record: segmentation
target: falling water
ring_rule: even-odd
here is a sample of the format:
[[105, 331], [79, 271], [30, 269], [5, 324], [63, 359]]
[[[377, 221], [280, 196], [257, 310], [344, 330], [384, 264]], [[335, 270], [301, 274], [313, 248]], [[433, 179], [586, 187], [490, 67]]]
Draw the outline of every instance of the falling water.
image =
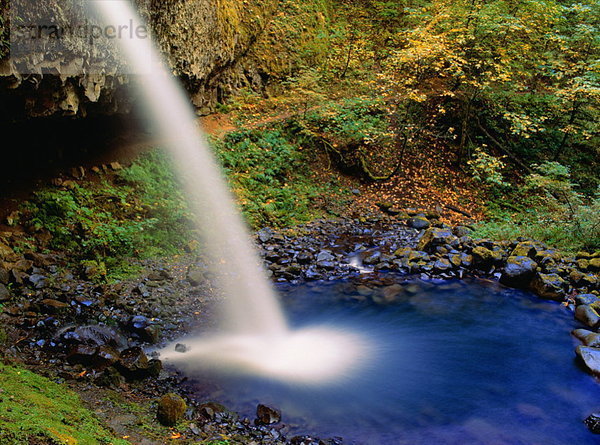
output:
[[[224, 296], [222, 331], [214, 337], [186, 340], [191, 352], [184, 354], [173, 352], [173, 348], [166, 348], [161, 355], [164, 359], [183, 362], [187, 366], [212, 362], [220, 366], [244, 369], [250, 372], [309, 381], [332, 379], [337, 372], [351, 365], [357, 357], [366, 355], [367, 344], [356, 335], [322, 327], [317, 327], [301, 331], [290, 331], [277, 298], [262, 268], [261, 263], [220, 171], [196, 122], [195, 115], [187, 97], [161, 58], [150, 39], [122, 38], [117, 39], [124, 57], [134, 72], [149, 72], [139, 78], [137, 84], [148, 120], [168, 149], [181, 181], [202, 238], [202, 248], [218, 288]], [[135, 29], [142, 23], [128, 1], [96, 1], [91, 2], [104, 23], [112, 25], [128, 23]], [[149, 61], [153, 61], [152, 69], [148, 70]]]

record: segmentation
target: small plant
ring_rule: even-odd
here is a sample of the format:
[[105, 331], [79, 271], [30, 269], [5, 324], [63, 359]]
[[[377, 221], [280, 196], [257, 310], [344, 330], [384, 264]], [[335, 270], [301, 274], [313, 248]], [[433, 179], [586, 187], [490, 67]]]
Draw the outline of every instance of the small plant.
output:
[[480, 183], [489, 186], [503, 187], [507, 185], [502, 174], [502, 171], [506, 166], [502, 159], [491, 155], [484, 151], [484, 147], [476, 147], [472, 159], [467, 162], [470, 167], [474, 179]]

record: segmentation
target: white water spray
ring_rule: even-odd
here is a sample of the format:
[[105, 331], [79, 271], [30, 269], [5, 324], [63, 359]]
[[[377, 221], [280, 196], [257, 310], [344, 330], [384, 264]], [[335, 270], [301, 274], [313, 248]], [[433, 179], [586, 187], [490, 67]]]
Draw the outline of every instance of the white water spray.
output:
[[[148, 119], [168, 149], [180, 177], [202, 238], [202, 248], [207, 257], [218, 288], [225, 295], [222, 332], [217, 336], [186, 341], [191, 351], [185, 354], [174, 352], [173, 345], [160, 353], [163, 359], [181, 362], [190, 368], [208, 363], [284, 379], [289, 378], [306, 381], [331, 380], [338, 373], [367, 356], [367, 344], [355, 334], [345, 334], [329, 328], [317, 328], [290, 332], [277, 298], [265, 274], [258, 256], [219, 169], [205, 140], [198, 127], [192, 107], [182, 89], [165, 65], [150, 39], [122, 38], [117, 40], [121, 51], [134, 72], [147, 72], [149, 60], [156, 62], [147, 75], [142, 75], [137, 83]], [[96, 1], [91, 3], [105, 24], [116, 26], [122, 23], [128, 23], [137, 29], [142, 23], [129, 3], [124, 1]]]

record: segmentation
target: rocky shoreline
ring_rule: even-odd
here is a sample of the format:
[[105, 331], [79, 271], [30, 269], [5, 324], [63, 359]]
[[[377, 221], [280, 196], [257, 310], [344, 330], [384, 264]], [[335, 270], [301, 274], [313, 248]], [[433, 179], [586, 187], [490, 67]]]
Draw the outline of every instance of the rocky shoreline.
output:
[[[147, 272], [140, 278], [113, 284], [98, 284], [86, 279], [84, 273], [69, 272], [65, 259], [57, 255], [30, 252], [16, 253], [11, 246], [16, 234], [0, 232], [0, 321], [5, 331], [5, 346], [0, 353], [6, 361], [20, 362], [47, 376], [93, 393], [95, 389], [133, 392], [152, 402], [163, 425], [172, 425], [182, 419], [186, 419], [184, 435], [198, 439], [226, 434], [235, 443], [312, 444], [342, 444], [340, 439], [322, 440], [305, 436], [286, 438], [281, 430], [280, 415], [266, 407], [257, 408], [257, 419], [242, 419], [219, 404], [208, 402], [199, 404], [181, 399], [181, 383], [185, 378], [172, 369], [163, 369], [161, 362], [147, 351], [154, 345], [177, 338], [200, 324], [207, 326], [213, 322], [212, 308], [217, 297], [197, 258], [190, 256], [177, 259], [170, 264], [151, 262], [144, 263]], [[321, 220], [282, 231], [263, 229], [256, 234], [256, 242], [272, 280], [281, 283], [360, 278], [365, 284], [365, 296], [377, 304], [394, 304], [395, 292], [368, 292], [381, 284], [380, 278], [389, 273], [431, 280], [459, 279], [473, 277], [497, 280], [507, 286], [531, 291], [541, 298], [562, 303], [583, 326], [572, 334], [583, 343], [575, 349], [580, 361], [594, 376], [600, 376], [600, 282], [600, 252], [564, 256], [539, 242], [523, 239], [499, 242], [472, 238], [470, 229], [464, 226], [450, 227], [438, 221], [433, 215], [412, 211], [407, 214], [376, 216], [358, 219]], [[135, 436], [131, 429], [109, 418], [104, 420], [121, 434]], [[600, 415], [593, 415], [585, 422], [593, 432], [600, 432]]]

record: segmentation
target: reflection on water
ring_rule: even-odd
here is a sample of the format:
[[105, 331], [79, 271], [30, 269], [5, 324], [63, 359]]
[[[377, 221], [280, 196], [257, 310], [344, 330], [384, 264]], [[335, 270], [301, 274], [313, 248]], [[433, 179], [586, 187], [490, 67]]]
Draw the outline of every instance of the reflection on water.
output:
[[376, 345], [371, 362], [356, 375], [347, 375], [337, 383], [322, 388], [273, 382], [263, 379], [235, 376], [219, 379], [214, 376], [202, 376], [197, 382], [209, 380], [219, 395], [206, 393], [206, 385], [197, 386], [198, 400], [216, 399], [252, 418], [258, 401], [282, 408], [288, 433], [311, 433], [321, 437], [342, 436], [347, 444], [597, 444], [597, 437], [588, 432], [581, 421], [600, 405], [600, 389], [590, 376], [579, 369], [574, 361], [573, 342], [569, 334], [574, 325], [572, 314], [555, 303], [542, 301], [531, 295], [484, 281], [435, 283], [420, 281], [375, 286], [345, 281], [280, 287], [290, 320], [297, 327], [326, 324], [363, 333]]

